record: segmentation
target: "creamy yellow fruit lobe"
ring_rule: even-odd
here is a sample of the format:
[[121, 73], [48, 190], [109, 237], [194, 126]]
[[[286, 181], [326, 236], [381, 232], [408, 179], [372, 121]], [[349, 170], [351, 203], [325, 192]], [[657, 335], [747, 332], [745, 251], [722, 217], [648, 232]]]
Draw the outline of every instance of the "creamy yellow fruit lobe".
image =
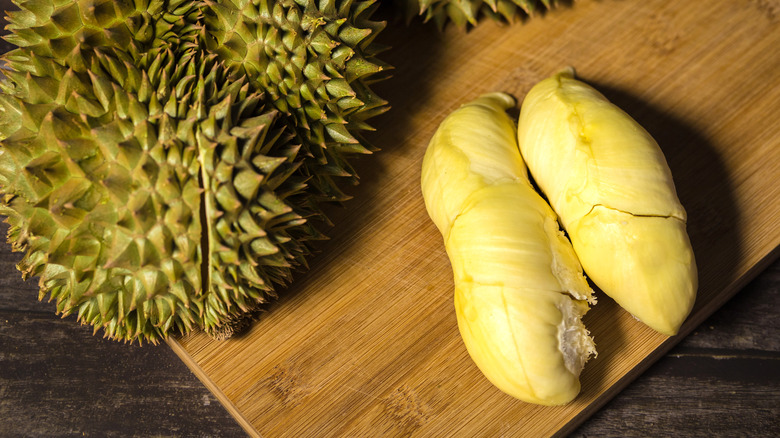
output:
[[697, 271], [693, 252], [686, 229], [686, 213], [677, 196], [670, 169], [658, 144], [638, 123], [593, 88], [575, 78], [573, 69], [566, 69], [532, 87], [523, 101], [517, 131], [522, 156], [532, 176], [559, 217], [588, 276], [597, 286], [635, 317], [662, 334], [675, 335], [692, 309], [698, 284]]
[[580, 390], [579, 375], [586, 361], [595, 351], [595, 346], [580, 319], [594, 299], [579, 262], [569, 242], [560, 229], [555, 213], [530, 184], [516, 141], [516, 125], [505, 111], [515, 105], [514, 99], [506, 94], [494, 93], [484, 95], [454, 111], [442, 122], [428, 146], [423, 162], [421, 184], [427, 211], [443, 237], [454, 275], [456, 315], [461, 336], [470, 355], [483, 374], [499, 389], [523, 401], [546, 405], [564, 404], [574, 399]]

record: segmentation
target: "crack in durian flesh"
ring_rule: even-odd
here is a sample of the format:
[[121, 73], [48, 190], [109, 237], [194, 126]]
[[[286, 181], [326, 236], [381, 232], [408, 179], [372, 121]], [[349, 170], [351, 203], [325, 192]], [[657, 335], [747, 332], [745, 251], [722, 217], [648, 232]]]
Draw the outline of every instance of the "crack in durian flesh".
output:
[[[245, 31], [247, 21], [264, 19], [265, 30], [296, 25], [295, 16], [310, 14], [331, 18], [330, 35], [340, 26], [365, 25], [363, 35], [353, 36], [352, 58], [357, 60], [381, 25], [368, 20], [373, 2], [251, 1], [154, 1], [119, 2], [85, 0], [56, 4], [20, 1], [21, 11], [9, 13], [9, 41], [20, 47], [2, 57], [9, 67], [0, 98], [0, 184], [3, 194], [0, 213], [9, 218], [9, 239], [15, 250], [27, 252], [18, 266], [25, 277], [40, 276], [40, 297], [56, 301], [58, 313], [73, 314], [110, 338], [157, 342], [174, 328], [184, 333], [196, 326], [212, 328], [274, 295], [274, 286], [289, 282], [292, 270], [304, 265], [313, 241], [324, 238], [311, 220], [322, 217], [316, 204], [322, 199], [342, 199], [331, 176], [354, 175], [345, 160], [346, 154], [365, 151], [361, 142], [325, 125], [336, 122], [351, 132], [368, 128], [364, 120], [385, 110], [386, 104], [371, 93], [363, 80], [371, 76], [373, 68], [328, 64], [329, 74], [348, 78], [362, 107], [348, 97], [327, 105], [325, 113], [348, 107], [348, 112], [323, 118], [321, 145], [297, 128], [308, 123], [294, 107], [280, 113], [278, 100], [268, 99], [264, 72], [252, 72], [226, 59], [219, 45], [237, 47], [235, 38], [218, 42], [215, 17], [241, 17], [244, 24], [234, 26], [230, 37]], [[301, 94], [277, 84], [273, 93]], [[278, 54], [285, 41], [273, 40]], [[324, 91], [329, 82], [321, 77], [318, 82]], [[337, 13], [349, 16], [349, 20], [336, 20]], [[340, 40], [333, 47], [350, 45]]]

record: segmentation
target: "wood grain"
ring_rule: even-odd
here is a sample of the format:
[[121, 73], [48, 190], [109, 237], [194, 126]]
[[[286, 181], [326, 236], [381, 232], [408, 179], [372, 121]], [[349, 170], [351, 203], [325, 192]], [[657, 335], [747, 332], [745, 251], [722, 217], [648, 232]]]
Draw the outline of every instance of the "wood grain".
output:
[[776, 370], [780, 368], [780, 321], [777, 317], [777, 310], [780, 303], [780, 261], [778, 261], [688, 336], [667, 355], [574, 431], [571, 437], [706, 436], [729, 436], [780, 437], [780, 377]]
[[[244, 432], [228, 415], [216, 398], [204, 388], [173, 353], [163, 345], [156, 347], [125, 344], [95, 336], [91, 327], [79, 325], [73, 316], [65, 318], [55, 315], [55, 303], [38, 302], [36, 281], [23, 282], [15, 266], [21, 257], [4, 245], [0, 254], [0, 437], [61, 437], [180, 436], [207, 436], [204, 431], [221, 431], [221, 436], [241, 436]], [[0, 233], [5, 234], [8, 226], [2, 223]], [[190, 418], [198, 418], [197, 422], [185, 421]]]
[[[397, 67], [395, 80], [381, 85], [381, 95], [390, 97], [395, 109], [378, 122], [374, 140], [384, 150], [359, 162], [364, 184], [352, 191], [356, 199], [334, 214], [337, 227], [313, 267], [265, 316], [295, 322], [307, 332], [299, 336], [279, 331], [259, 344], [228, 348], [193, 338], [181, 340], [196, 372], [222, 397], [225, 372], [217, 357], [252, 349], [251, 357], [261, 369], [250, 376], [255, 389], [244, 388], [246, 399], [224, 397], [224, 403], [254, 431], [246, 411], [278, 425], [263, 436], [285, 436], [284, 423], [304, 420], [294, 431], [353, 434], [364, 411], [384, 435], [438, 435], [455, 431], [520, 436], [526, 422], [522, 408], [484, 383], [458, 344], [450, 303], [449, 269], [437, 236], [423, 213], [416, 188], [404, 184], [415, 179], [427, 134], [453, 107], [483, 91], [501, 88], [521, 96], [533, 82], [565, 64], [575, 64], [580, 74], [639, 119], [664, 146], [692, 221], [691, 230], [705, 283], [690, 330], [778, 254], [768, 254], [777, 244], [778, 128], [772, 118], [778, 109], [777, 1], [745, 1], [679, 5], [661, 1], [583, 2], [510, 29], [488, 24], [464, 37], [450, 29], [442, 37], [429, 28], [392, 26], [382, 38], [396, 47], [386, 57]], [[0, 436], [241, 436], [236, 424], [165, 348], [123, 345], [93, 337], [90, 329], [52, 315], [52, 306], [35, 302], [35, 283], [21, 283], [6, 245], [0, 263]], [[609, 388], [561, 430], [566, 432], [595, 412], [572, 436], [609, 436], [780, 435], [780, 384], [776, 381], [778, 265], [761, 277], [601, 410], [597, 409], [676, 341], [666, 342], [610, 387], [607, 379], [621, 371], [590, 368], [629, 366], [622, 355], [607, 361], [600, 340], [601, 362], [589, 364], [591, 394]], [[355, 410], [340, 402], [340, 412], [313, 403], [312, 392], [325, 381], [336, 393], [352, 392]], [[348, 272], [365, 276], [368, 281], [344, 283], [339, 268], [345, 264], [359, 264]], [[449, 414], [453, 424], [439, 430], [425, 425]], [[635, 328], [629, 318], [615, 321], [617, 335]], [[261, 403], [283, 403], [279, 410], [250, 406], [259, 392]], [[630, 348], [625, 338], [611, 341], [610, 354]], [[303, 405], [316, 407], [310, 414], [326, 413], [326, 420], [306, 419]], [[381, 233], [368, 245], [356, 245], [356, 238]], [[598, 312], [611, 313], [608, 300], [602, 297]], [[252, 333], [264, 332], [271, 322], [259, 321]], [[496, 426], [478, 429], [483, 415]], [[389, 282], [370, 278], [390, 273], [396, 277]], [[288, 339], [307, 338], [304, 346], [288, 343]], [[327, 357], [316, 357], [336, 345]], [[299, 407], [288, 411], [284, 401]], [[333, 284], [316, 279], [329, 276]], [[601, 333], [612, 329], [604, 322]]]
[[468, 357], [458, 336], [451, 302], [452, 278], [441, 240], [425, 212], [419, 192], [419, 169], [425, 146], [440, 120], [459, 105], [486, 91], [505, 90], [520, 97], [535, 82], [567, 64], [642, 123], [657, 138], [669, 160], [682, 201], [689, 213], [689, 228], [700, 271], [700, 293], [693, 313], [682, 329], [685, 336], [775, 258], [780, 238], [779, 127], [767, 117], [777, 112], [780, 99], [778, 19], [766, 2], [725, 2], [600, 1], [581, 2], [514, 26], [482, 25], [465, 35], [452, 28], [440, 35], [427, 26], [390, 27], [381, 39], [395, 48], [385, 56], [396, 68], [395, 77], [376, 88], [392, 102], [393, 110], [379, 120], [373, 140], [382, 151], [357, 163], [363, 178], [346, 209], [335, 211], [332, 238], [312, 261], [312, 269], [297, 280], [244, 337], [219, 343], [199, 333], [171, 341], [170, 345], [223, 402], [250, 434], [260, 436], [346, 435], [483, 436], [536, 436], [570, 432], [682, 338], [664, 338], [639, 324], [604, 296], [585, 321], [597, 341], [600, 356], [585, 367], [581, 397], [565, 407], [544, 408], [521, 403], [500, 393], [485, 380]]
[[[13, 269], [14, 256], [3, 250], [0, 254], [0, 278], [4, 279], [0, 296], [0, 436], [17, 437], [240, 437], [246, 435], [237, 423], [167, 346], [133, 346], [93, 337], [90, 328], [78, 325], [72, 317], [61, 319], [54, 315], [52, 305], [37, 302]], [[765, 271], [666, 355], [572, 433], [572, 437], [726, 436], [776, 437], [780, 435], [780, 382], [775, 371], [780, 360], [780, 325], [776, 309], [780, 307], [780, 260]]]

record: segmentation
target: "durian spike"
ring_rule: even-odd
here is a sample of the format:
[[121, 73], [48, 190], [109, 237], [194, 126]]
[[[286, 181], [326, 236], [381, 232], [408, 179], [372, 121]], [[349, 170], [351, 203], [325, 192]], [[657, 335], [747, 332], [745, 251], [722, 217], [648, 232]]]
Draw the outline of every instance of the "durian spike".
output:
[[174, 330], [186, 332], [198, 326], [210, 330], [236, 318], [277, 295], [277, 289], [290, 283], [330, 224], [320, 209], [321, 202], [342, 202], [350, 197], [341, 190], [342, 181], [358, 180], [348, 158], [374, 150], [361, 136], [366, 120], [386, 110], [388, 104], [369, 89], [388, 67], [377, 58], [373, 40], [385, 24], [370, 19], [378, 4], [373, 0], [352, 1], [272, 0], [254, 3], [222, 0], [111, 2], [77, 0], [69, 2], [20, 1], [20, 12], [10, 13], [8, 40], [19, 47], [2, 57], [8, 68], [0, 100], [0, 212], [9, 218], [12, 249], [26, 253], [18, 267], [25, 277], [40, 276], [40, 296], [56, 301], [58, 313], [69, 314], [117, 339], [158, 342]]
[[501, 22], [511, 22], [518, 18], [531, 17], [540, 11], [552, 9], [556, 3], [551, 0], [394, 0], [396, 8], [400, 9], [400, 13], [409, 22], [414, 15], [421, 16], [424, 22], [434, 22], [439, 29], [443, 29], [449, 23], [453, 23], [456, 27], [464, 29], [470, 26], [475, 26], [482, 17], [489, 17]]

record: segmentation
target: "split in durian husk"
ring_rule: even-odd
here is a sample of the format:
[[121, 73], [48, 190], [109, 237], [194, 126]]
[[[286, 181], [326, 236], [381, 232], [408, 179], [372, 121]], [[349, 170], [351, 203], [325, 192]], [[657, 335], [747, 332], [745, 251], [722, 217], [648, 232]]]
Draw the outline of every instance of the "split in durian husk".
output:
[[441, 29], [450, 21], [460, 28], [476, 25], [479, 19], [486, 17], [502, 22], [511, 22], [519, 18], [532, 16], [543, 11], [552, 8], [555, 4], [556, 0], [394, 0], [398, 8], [400, 8], [407, 21], [418, 15], [426, 22], [432, 21]]
[[383, 25], [369, 20], [375, 2], [285, 0], [227, 1], [55, 1], [19, 1], [20, 12], [9, 12], [8, 41], [19, 47], [3, 56], [7, 71], [0, 98], [0, 214], [7, 215], [12, 249], [26, 252], [18, 267], [25, 278], [39, 276], [41, 300], [48, 295], [63, 315], [72, 314], [114, 339], [158, 342], [172, 330], [186, 332], [197, 326], [213, 333], [275, 295], [276, 287], [289, 283], [294, 270], [305, 266], [314, 241], [324, 238], [319, 228], [328, 222], [318, 207], [321, 202], [346, 200], [335, 181], [357, 178], [346, 159], [352, 154], [370, 152], [359, 133], [370, 128], [364, 121], [388, 108], [370, 89], [370, 83], [385, 66], [373, 60], [372, 39]]

